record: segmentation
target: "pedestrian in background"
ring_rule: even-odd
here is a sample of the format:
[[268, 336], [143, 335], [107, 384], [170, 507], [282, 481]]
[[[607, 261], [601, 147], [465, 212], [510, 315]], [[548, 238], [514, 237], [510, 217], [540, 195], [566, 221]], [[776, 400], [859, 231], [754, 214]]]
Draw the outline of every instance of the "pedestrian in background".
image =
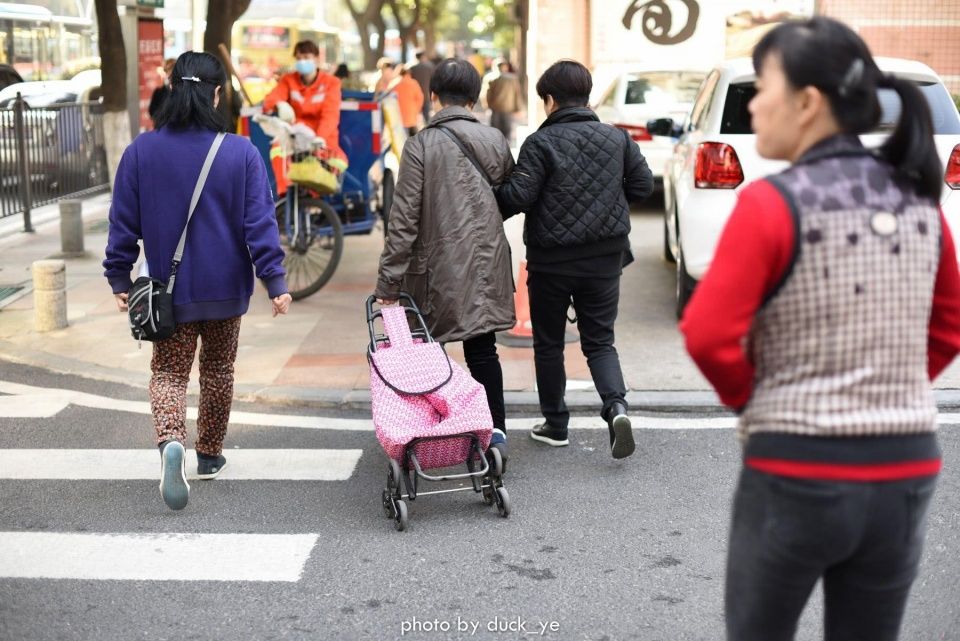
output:
[[164, 102], [170, 93], [171, 79], [172, 72], [176, 59], [172, 58], [168, 58], [164, 62], [162, 69], [163, 83], [153, 91], [148, 107], [148, 113], [156, 129], [156, 118]]
[[442, 343], [462, 341], [465, 359], [472, 377], [484, 386], [495, 429], [490, 446], [500, 449], [503, 460], [507, 461], [505, 414], [502, 371], [496, 349], [495, 332], [514, 327], [513, 281], [509, 247], [491, 184], [501, 183], [515, 165], [508, 145], [498, 131], [481, 124], [471, 112], [480, 92], [480, 76], [468, 61], [449, 59], [438, 65], [431, 80], [431, 98], [440, 108], [426, 128], [404, 145], [385, 246], [381, 258], [375, 294], [382, 304], [393, 304], [402, 290], [410, 294], [421, 309], [432, 336]]
[[[183, 444], [186, 439], [186, 391], [199, 337], [200, 396], [196, 446], [199, 478], [214, 479], [227, 463], [222, 451], [230, 413], [241, 316], [246, 313], [254, 287], [254, 269], [272, 300], [274, 316], [287, 313], [291, 299], [287, 292], [273, 199], [262, 157], [247, 138], [228, 134], [216, 155], [190, 224], [173, 295], [176, 330], [172, 338], [154, 342], [149, 392], [157, 443], [161, 452], [161, 495], [169, 507], [181, 510], [188, 502], [189, 486], [186, 481]], [[138, 241], [142, 240], [150, 275], [165, 282], [170, 278], [172, 260], [186, 222], [191, 197], [206, 155], [218, 133], [225, 131], [225, 123], [216, 108], [227, 77], [219, 60], [210, 54], [187, 52], [178, 58], [172, 72], [172, 90], [157, 117], [157, 130], [139, 135], [126, 150], [117, 169], [104, 268], [121, 312], [127, 311], [127, 293], [131, 286], [131, 271], [139, 255]]]
[[[729, 641], [787, 641], [794, 638], [798, 619], [817, 581], [823, 580], [825, 640], [897, 640], [910, 586], [917, 575], [926, 528], [926, 516], [942, 460], [935, 433], [937, 409], [930, 383], [960, 351], [960, 286], [954, 242], [938, 205], [944, 181], [927, 102], [912, 81], [881, 73], [862, 39], [842, 23], [820, 17], [777, 27], [763, 38], [753, 53], [758, 92], [749, 105], [759, 155], [792, 162], [791, 168], [743, 188], [723, 233], [712, 264], [690, 302], [681, 325], [689, 352], [725, 403], [740, 414], [739, 433], [744, 444], [743, 465], [734, 500], [726, 579], [726, 627]], [[896, 127], [878, 151], [865, 148], [857, 136], [876, 131], [881, 119], [878, 89], [895, 91], [902, 105]]]
[[533, 439], [554, 446], [567, 446], [569, 414], [565, 401], [564, 340], [568, 306], [574, 304], [581, 345], [602, 403], [601, 415], [608, 425], [613, 458], [627, 458], [635, 449], [626, 399], [626, 389], [613, 336], [618, 309], [622, 268], [633, 260], [630, 248], [630, 202], [640, 202], [652, 194], [654, 180], [643, 155], [625, 132], [602, 123], [587, 105], [593, 84], [589, 71], [579, 62], [564, 60], [550, 66], [535, 86], [549, 116], [536, 133], [527, 138], [520, 150], [517, 167], [508, 180], [497, 189], [497, 199], [505, 217], [525, 211], [524, 238], [527, 248], [528, 287], [534, 343], [534, 356], [540, 405], [545, 421], [530, 432]]
[[425, 51], [420, 51], [416, 53], [417, 63], [409, 68], [410, 75], [420, 86], [422, 93], [425, 98], [423, 102], [422, 113], [424, 125], [429, 123], [431, 114], [431, 106], [432, 102], [429, 98], [430, 92], [430, 81], [436, 66], [429, 59]]
[[382, 58], [378, 64], [381, 74], [376, 86], [376, 94], [383, 95], [393, 93], [396, 97], [403, 127], [408, 135], [412, 136], [417, 133], [419, 121], [425, 98], [420, 86], [403, 66], [387, 58]]
[[511, 140], [514, 116], [524, 109], [524, 103], [522, 86], [509, 61], [501, 61], [498, 66], [499, 70], [499, 75], [491, 81], [486, 96], [486, 102], [491, 111], [491, 126], [502, 132], [507, 141]]

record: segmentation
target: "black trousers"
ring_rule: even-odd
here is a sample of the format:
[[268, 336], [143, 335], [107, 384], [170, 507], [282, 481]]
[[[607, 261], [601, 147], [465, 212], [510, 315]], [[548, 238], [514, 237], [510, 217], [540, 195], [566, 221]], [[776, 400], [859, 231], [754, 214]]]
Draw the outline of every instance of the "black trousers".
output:
[[926, 529], [926, 516], [937, 478], [931, 477], [880, 483], [847, 483], [812, 481], [775, 476], [743, 468], [735, 497], [727, 567], [725, 605], [728, 641], [793, 641], [800, 615], [817, 581], [822, 579], [825, 598], [825, 641], [896, 641], [911, 585], [917, 575]]
[[530, 271], [527, 280], [534, 344], [534, 359], [541, 412], [549, 425], [561, 429], [566, 429], [569, 421], [569, 412], [565, 403], [566, 374], [564, 368], [564, 341], [567, 319], [567, 311], [572, 299], [580, 335], [581, 348], [587, 360], [593, 381], [603, 403], [601, 416], [606, 420], [613, 404], [619, 402], [625, 406], [626, 389], [617, 352], [614, 346], [614, 326], [618, 311], [620, 276], [598, 278], [570, 276]]
[[492, 418], [494, 428], [505, 432], [505, 407], [502, 370], [496, 348], [495, 334], [491, 332], [463, 341], [463, 349], [466, 362], [472, 377], [484, 386]]

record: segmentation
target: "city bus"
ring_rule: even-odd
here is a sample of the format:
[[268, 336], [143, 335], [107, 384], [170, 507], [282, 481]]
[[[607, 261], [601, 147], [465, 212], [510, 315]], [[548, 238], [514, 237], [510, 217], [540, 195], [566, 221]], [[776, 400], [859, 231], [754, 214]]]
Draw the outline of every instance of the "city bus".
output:
[[94, 27], [89, 7], [93, 3], [54, 0], [43, 6], [20, 3], [0, 3], [0, 64], [11, 65], [25, 81], [68, 79], [78, 72], [86, 69], [99, 67], [99, 59], [94, 56]]
[[313, 40], [321, 51], [317, 61], [321, 69], [332, 71], [338, 63], [342, 61], [343, 47], [339, 30], [317, 21], [282, 18], [239, 20], [234, 24], [232, 34], [232, 56], [234, 65], [254, 103], [259, 102], [274, 87], [279, 76], [293, 67], [293, 46], [301, 40]]

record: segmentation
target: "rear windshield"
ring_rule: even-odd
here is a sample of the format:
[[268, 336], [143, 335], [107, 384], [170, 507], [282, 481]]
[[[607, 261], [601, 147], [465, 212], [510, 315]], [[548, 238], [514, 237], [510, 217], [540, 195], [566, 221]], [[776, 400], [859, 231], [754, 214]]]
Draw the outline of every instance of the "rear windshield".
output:
[[693, 103], [705, 73], [687, 72], [650, 72], [652, 73], [634, 74], [627, 77], [625, 104], [674, 105], [680, 103]]
[[[721, 134], [747, 134], [752, 133], [748, 103], [757, 92], [752, 83], [733, 84], [728, 89], [721, 126]], [[917, 83], [918, 87], [924, 95], [931, 110], [935, 135], [960, 135], [960, 117], [955, 104], [943, 87], [937, 83]], [[900, 99], [892, 89], [880, 89], [878, 95], [882, 110], [881, 122], [875, 131], [882, 132], [892, 131], [900, 115]]]

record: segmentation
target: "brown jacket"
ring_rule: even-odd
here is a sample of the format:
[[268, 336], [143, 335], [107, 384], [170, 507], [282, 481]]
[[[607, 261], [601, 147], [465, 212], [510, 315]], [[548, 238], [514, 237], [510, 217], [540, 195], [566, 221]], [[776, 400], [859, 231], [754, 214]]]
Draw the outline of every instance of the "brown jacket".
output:
[[523, 109], [524, 103], [521, 86], [518, 77], [512, 73], [504, 73], [490, 82], [486, 97], [487, 106], [494, 112], [503, 113], [516, 113]]
[[431, 335], [441, 342], [459, 341], [512, 327], [515, 322], [511, 255], [496, 200], [490, 185], [450, 138], [436, 127], [441, 125], [454, 133], [497, 185], [513, 170], [514, 162], [507, 142], [500, 132], [482, 124], [465, 108], [448, 106], [435, 115], [428, 127], [409, 140], [404, 146], [397, 185], [388, 219], [388, 233], [381, 258], [376, 294], [380, 298], [395, 299], [401, 290], [410, 294], [424, 313]]

